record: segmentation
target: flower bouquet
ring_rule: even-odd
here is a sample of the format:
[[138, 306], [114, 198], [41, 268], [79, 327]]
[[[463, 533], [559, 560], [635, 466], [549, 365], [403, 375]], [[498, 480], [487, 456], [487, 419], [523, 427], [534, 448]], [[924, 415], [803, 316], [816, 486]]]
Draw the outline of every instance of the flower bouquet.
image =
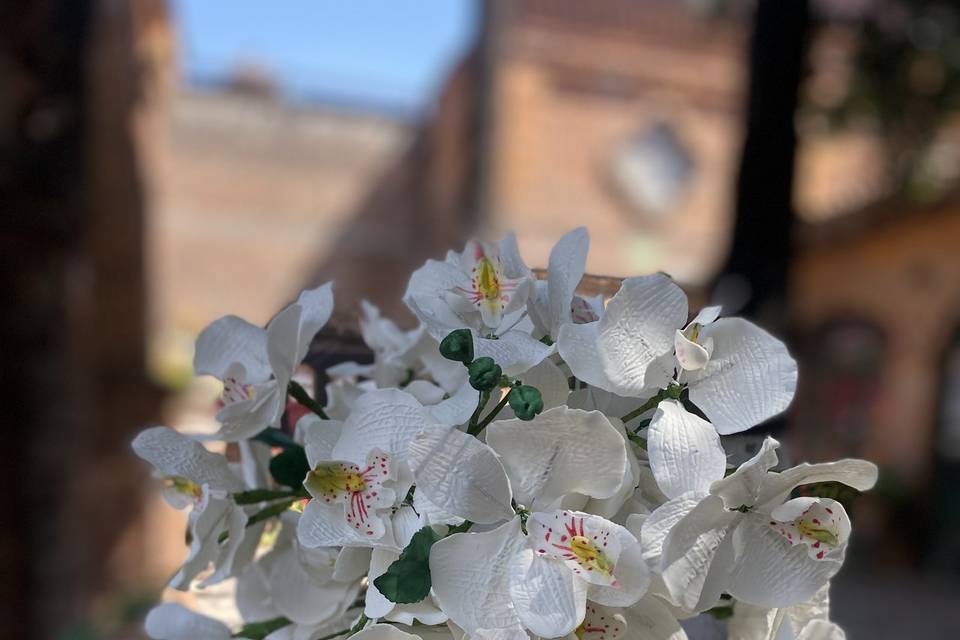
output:
[[[537, 279], [522, 259], [513, 235], [494, 245], [476, 241], [414, 271], [403, 300], [421, 323], [406, 332], [364, 303], [361, 334], [374, 354], [373, 364], [343, 363], [330, 368], [324, 406], [293, 378], [314, 336], [330, 318], [334, 303], [331, 283], [305, 292], [262, 329], [232, 315], [216, 320], [197, 337], [195, 372], [223, 381], [218, 439], [239, 445], [239, 465], [165, 426], [146, 429], [133, 442], [135, 453], [154, 466], [172, 506], [189, 509], [189, 554], [170, 585], [182, 590], [236, 578], [235, 601], [244, 623], [237, 629], [171, 602], [149, 612], [145, 630], [156, 640], [219, 640], [229, 638], [390, 640], [675, 639], [687, 637], [681, 622], [705, 613], [723, 619], [729, 638], [843, 638], [828, 614], [827, 585], [844, 560], [852, 525], [842, 503], [825, 497], [793, 497], [800, 486], [837, 481], [862, 492], [874, 486], [877, 467], [859, 459], [778, 469], [778, 441], [766, 437], [755, 456], [731, 466], [721, 436], [742, 432], [785, 410], [795, 395], [797, 365], [781, 342], [746, 319], [723, 317], [720, 307], [707, 307], [690, 317], [685, 293], [663, 273], [626, 279], [608, 302], [578, 295], [590, 238], [582, 227], [565, 235], [552, 250], [546, 279]], [[290, 397], [308, 411], [289, 434], [278, 428]]]

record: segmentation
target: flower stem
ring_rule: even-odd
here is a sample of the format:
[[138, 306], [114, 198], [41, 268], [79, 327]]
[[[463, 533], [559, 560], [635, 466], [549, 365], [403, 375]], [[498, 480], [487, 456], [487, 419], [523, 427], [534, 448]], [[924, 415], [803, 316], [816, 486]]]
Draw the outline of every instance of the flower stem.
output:
[[[292, 624], [292, 621], [285, 617], [279, 617], [261, 622], [247, 624], [231, 637], [240, 638], [245, 638], [253, 640], [261, 640], [270, 634], [277, 630]], [[345, 631], [340, 633], [346, 633]], [[333, 636], [327, 637], [332, 638]]]
[[478, 400], [478, 404], [470, 419], [467, 432], [469, 434], [473, 434], [473, 430], [477, 428], [480, 415], [481, 412], [488, 402], [490, 397], [490, 392], [488, 391], [481, 392]]
[[312, 411], [322, 419], [329, 420], [328, 416], [325, 412], [323, 407], [315, 400], [311, 397], [301, 385], [295, 381], [291, 380], [288, 384], [288, 393], [299, 403]]
[[679, 399], [683, 388], [681, 385], [671, 384], [666, 388], [660, 390], [653, 396], [636, 409], [621, 417], [621, 421], [626, 423], [633, 419], [638, 417], [653, 409], [664, 399]]
[[364, 628], [369, 621], [369, 619], [365, 613], [361, 613], [360, 617], [357, 622], [349, 631], [349, 633], [353, 634], [358, 632]]
[[283, 498], [307, 497], [303, 490], [298, 489], [294, 490], [253, 489], [232, 494], [231, 496], [236, 504], [241, 505], [253, 504]]
[[[253, 526], [270, 518], [275, 517], [285, 512], [298, 497], [286, 498], [276, 503], [270, 505], [250, 516], [245, 526], [249, 527]], [[229, 537], [229, 531], [223, 531], [218, 538], [218, 543], [224, 543]]]
[[508, 402], [510, 394], [514, 391], [511, 387], [503, 396], [498, 404], [488, 414], [485, 418], [476, 425], [468, 429], [468, 434], [478, 436], [496, 417], [506, 405]]

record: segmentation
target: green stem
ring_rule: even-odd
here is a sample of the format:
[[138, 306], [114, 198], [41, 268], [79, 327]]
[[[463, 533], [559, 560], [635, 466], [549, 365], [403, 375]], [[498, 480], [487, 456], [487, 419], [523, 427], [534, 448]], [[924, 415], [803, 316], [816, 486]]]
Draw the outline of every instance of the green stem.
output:
[[369, 621], [369, 619], [365, 613], [361, 613], [360, 617], [357, 622], [349, 631], [350, 635], [356, 633], [363, 629]]
[[457, 533], [462, 533], [467, 531], [473, 526], [473, 522], [466, 520], [459, 525], [449, 528], [446, 535], [447, 536], [453, 535]]
[[468, 429], [468, 434], [478, 436], [496, 417], [508, 402], [510, 394], [513, 392], [513, 388], [510, 388], [500, 401], [480, 423]]
[[[290, 499], [284, 499], [277, 503], [270, 505], [250, 516], [245, 526], [249, 527], [253, 526], [270, 518], [278, 516], [288, 509], [292, 503], [296, 501], [297, 497]], [[229, 538], [229, 531], [223, 531], [218, 538], [218, 542], [222, 544]]]
[[[265, 621], [247, 624], [231, 637], [247, 638], [254, 640], [261, 640], [270, 634], [277, 630], [292, 624], [292, 621], [285, 617], [279, 617]], [[344, 631], [333, 636], [329, 636], [328, 639], [347, 632]]]
[[254, 489], [231, 494], [234, 502], [239, 505], [247, 505], [284, 498], [306, 497], [307, 496], [302, 489], [287, 490]]
[[653, 409], [664, 399], [679, 399], [683, 390], [683, 386], [671, 383], [667, 388], [659, 390], [657, 394], [650, 398], [636, 409], [621, 417], [621, 421], [626, 423], [633, 419], [638, 417]]
[[271, 427], [268, 427], [259, 433], [251, 439], [255, 441], [264, 443], [272, 447], [279, 447], [286, 449], [302, 446], [297, 443], [288, 435], [279, 429]]
[[468, 426], [467, 433], [472, 434], [474, 429], [476, 429], [478, 425], [478, 421], [483, 408], [485, 407], [489, 400], [490, 396], [490, 391], [484, 391], [480, 393], [477, 406], [471, 417]]
[[297, 382], [291, 380], [288, 384], [288, 393], [299, 403], [312, 411], [322, 419], [329, 420], [328, 416], [325, 412], [323, 407], [307, 393], [305, 389]]

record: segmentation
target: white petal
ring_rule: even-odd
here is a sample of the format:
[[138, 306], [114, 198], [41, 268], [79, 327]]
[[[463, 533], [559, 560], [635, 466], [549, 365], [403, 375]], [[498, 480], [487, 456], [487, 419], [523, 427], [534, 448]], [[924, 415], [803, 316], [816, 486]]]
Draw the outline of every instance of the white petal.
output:
[[132, 447], [137, 455], [151, 464], [164, 476], [178, 476], [189, 480], [198, 485], [208, 484], [212, 490], [237, 491], [244, 489], [242, 483], [231, 471], [226, 457], [209, 451], [200, 443], [168, 427], [153, 427], [140, 432], [132, 443]]
[[468, 633], [475, 633], [481, 629], [514, 631], [521, 628], [509, 594], [509, 570], [514, 557], [527, 545], [520, 531], [520, 518], [515, 518], [493, 530], [483, 533], [460, 533], [440, 540], [432, 547], [429, 561], [434, 595], [442, 610], [446, 612], [454, 622]]
[[522, 375], [522, 383], [539, 389], [543, 401], [544, 411], [566, 404], [569, 393], [568, 379], [561, 369], [548, 358], [541, 362], [527, 371]]
[[708, 362], [711, 354], [708, 350], [699, 344], [690, 340], [678, 329], [675, 334], [674, 347], [677, 360], [683, 369], [689, 371], [701, 370]]
[[633, 640], [687, 640], [687, 636], [668, 607], [657, 599], [652, 597], [646, 597], [632, 607], [623, 611], [623, 615], [627, 622], [628, 633], [627, 637]]
[[694, 491], [677, 497], [661, 505], [650, 514], [643, 523], [641, 531], [641, 539], [644, 559], [652, 570], [659, 572], [661, 565], [661, 558], [666, 539], [673, 527], [700, 503], [707, 494]]
[[361, 631], [349, 637], [352, 640], [421, 640], [419, 636], [404, 632], [392, 625], [386, 624], [374, 624], [367, 627]]
[[445, 393], [442, 388], [426, 380], [413, 380], [402, 389], [407, 393], [411, 394], [422, 404], [426, 406], [435, 405], [443, 400]]
[[338, 611], [341, 601], [351, 589], [349, 584], [334, 581], [318, 582], [303, 568], [295, 551], [292, 547], [279, 554], [271, 568], [269, 579], [271, 596], [275, 605], [280, 613], [298, 624], [319, 624], [333, 617]]
[[216, 435], [217, 439], [232, 442], [252, 437], [269, 426], [279, 426], [279, 421], [285, 408], [286, 392], [285, 385], [282, 392], [277, 380], [272, 379], [255, 385], [255, 395], [252, 399], [228, 403], [217, 412], [216, 418], [221, 424], [221, 428]]
[[553, 352], [553, 347], [546, 345], [527, 334], [517, 330], [504, 333], [497, 339], [487, 339], [475, 335], [474, 345], [476, 357], [491, 357], [501, 366], [505, 375], [512, 376], [520, 375], [541, 362]]
[[684, 409], [679, 401], [665, 400], [660, 402], [650, 424], [648, 432], [648, 451], [651, 468], [663, 493], [671, 499], [689, 491], [708, 491], [712, 482], [723, 478], [726, 467], [726, 456], [717, 433], [711, 424]]
[[842, 628], [836, 624], [825, 620], [812, 620], [803, 627], [796, 640], [846, 640], [846, 635]]
[[361, 578], [367, 573], [371, 560], [371, 550], [366, 548], [354, 547], [344, 547], [338, 554], [335, 563], [332, 575], [333, 580], [344, 582], [352, 582]]
[[519, 250], [516, 235], [511, 232], [506, 235], [497, 243], [500, 259], [505, 273], [509, 278], [528, 277], [532, 277], [532, 272], [523, 260]]
[[215, 544], [216, 551], [213, 560], [215, 571], [198, 584], [200, 588], [216, 584], [237, 574], [252, 558], [265, 525], [259, 525], [255, 527], [247, 527], [248, 518], [245, 510], [225, 500], [228, 506], [223, 522], [219, 530], [228, 532], [228, 539], [221, 544], [218, 539], [214, 543], [214, 538], [210, 538], [208, 544]]
[[757, 504], [765, 483], [769, 480], [768, 470], [774, 467], [778, 462], [777, 450], [779, 442], [768, 436], [763, 442], [760, 450], [750, 459], [742, 464], [735, 472], [711, 485], [711, 493], [722, 498], [726, 507], [730, 509], [735, 509], [743, 505], [752, 506]]
[[397, 548], [389, 518], [382, 518], [385, 531], [382, 537], [366, 535], [348, 524], [344, 517], [344, 507], [340, 504], [327, 504], [321, 500], [311, 500], [305, 508], [297, 524], [297, 540], [306, 548], [338, 546], [360, 546]]
[[410, 443], [420, 430], [431, 422], [428, 411], [412, 396], [396, 389], [380, 389], [366, 393], [359, 398], [344, 424], [342, 435], [333, 450], [333, 458], [359, 463], [365, 462], [369, 451], [376, 448], [400, 459], [404, 459]]
[[413, 507], [425, 520], [425, 522], [431, 525], [438, 525], [442, 524], [451, 525], [458, 525], [463, 523], [464, 519], [449, 513], [443, 510], [431, 501], [429, 499], [424, 492], [417, 492], [414, 494]]
[[450, 290], [458, 287], [467, 289], [470, 285], [469, 277], [460, 270], [459, 266], [446, 262], [429, 260], [412, 274], [403, 298], [408, 307], [423, 323], [427, 331], [438, 341], [443, 339], [450, 331], [467, 326], [462, 318], [447, 303], [446, 296]]
[[556, 338], [560, 326], [570, 322], [571, 302], [576, 288], [583, 277], [589, 245], [589, 234], [585, 227], [579, 227], [564, 235], [552, 249], [549, 260], [548, 273], [549, 327], [549, 335]]
[[777, 474], [767, 474], [757, 501], [758, 504], [776, 504], [784, 500], [795, 487], [805, 484], [824, 482], [840, 482], [859, 491], [867, 491], [875, 485], [878, 477], [878, 469], [876, 465], [868, 461], [857, 459], [844, 459], [834, 462], [814, 464], [804, 463]]
[[487, 442], [502, 458], [512, 482], [517, 501], [540, 508], [551, 508], [554, 503], [566, 494], [574, 492], [598, 498], [608, 498], [618, 490], [627, 471], [626, 450], [624, 439], [601, 412], [586, 412], [561, 406], [543, 412], [530, 421], [522, 421], [518, 419], [494, 422], [487, 428]]
[[409, 461], [417, 486], [417, 492], [424, 492], [430, 501], [444, 511], [477, 523], [492, 523], [511, 518], [514, 513], [511, 504], [512, 493], [507, 475], [497, 456], [491, 448], [477, 439], [455, 428], [425, 430], [411, 442], [409, 450]]
[[538, 636], [549, 638], [562, 637], [574, 631], [584, 618], [587, 592], [587, 583], [572, 572], [560, 561], [536, 556], [532, 550], [524, 549], [511, 561], [509, 591], [522, 625]]
[[747, 514], [734, 531], [734, 544], [737, 552], [736, 565], [731, 573], [728, 592], [739, 600], [760, 606], [783, 607], [799, 603], [813, 596], [840, 569], [843, 559], [844, 548], [839, 549], [820, 560], [811, 558], [805, 545], [792, 545], [768, 525], [766, 517], [761, 514]]
[[661, 561], [661, 573], [663, 580], [676, 604], [688, 610], [699, 610], [705, 585], [718, 551], [728, 534], [728, 529], [740, 514], [726, 510], [721, 499], [714, 496], [707, 496], [672, 528], [664, 543]]
[[324, 420], [312, 413], [308, 413], [299, 419], [296, 425], [295, 432], [296, 439], [303, 444], [311, 468], [315, 467], [318, 462], [333, 459], [333, 449], [342, 434], [343, 422], [336, 420]]
[[617, 561], [615, 572], [619, 583], [618, 587], [591, 584], [589, 590], [589, 599], [599, 604], [614, 607], [624, 607], [633, 605], [638, 602], [646, 592], [650, 584], [651, 576], [642, 554], [642, 545], [637, 541], [631, 544], [625, 544]]
[[618, 388], [608, 377], [604, 366], [604, 362], [599, 353], [598, 346], [600, 335], [600, 321], [582, 324], [568, 324], [560, 327], [557, 343], [559, 353], [576, 378], [592, 386], [611, 392]]
[[474, 389], [464, 380], [463, 384], [448, 398], [444, 399], [428, 408], [429, 413], [436, 424], [453, 426], [465, 424], [470, 418], [477, 405], [480, 393]]
[[637, 540], [624, 527], [594, 515], [571, 510], [559, 510], [551, 512], [533, 512], [527, 522], [528, 535], [527, 542], [538, 556], [560, 560], [572, 571], [591, 584], [619, 587], [619, 575], [615, 572], [622, 549], [636, 544]]
[[264, 381], [269, 378], [271, 371], [267, 357], [267, 337], [264, 329], [235, 316], [224, 316], [211, 324], [202, 331], [196, 340], [194, 359], [194, 370], [196, 375], [210, 375], [222, 380], [226, 375], [228, 369], [236, 362], [244, 367], [248, 382]]
[[315, 336], [328, 321], [334, 309], [333, 282], [328, 282], [316, 288], [303, 291], [298, 298], [296, 304], [301, 307], [301, 311], [297, 345], [296, 360], [299, 364], [307, 354], [310, 344]]
[[194, 612], [176, 603], [164, 603], [152, 609], [147, 615], [145, 622], [145, 630], [148, 636], [154, 640], [228, 640], [231, 636], [229, 629], [221, 622]]
[[714, 340], [714, 350], [706, 366], [690, 378], [689, 387], [690, 400], [702, 410], [721, 434], [726, 435], [746, 430], [784, 411], [793, 399], [797, 380], [797, 365], [782, 342], [750, 322], [740, 318], [723, 318], [703, 328], [700, 335]]
[[607, 376], [615, 387], [606, 390], [626, 396], [637, 396], [651, 386], [663, 386], [672, 375], [672, 369], [662, 357], [673, 352], [675, 331], [685, 323], [687, 312], [686, 295], [671, 279], [661, 273], [648, 276], [625, 279], [618, 293], [609, 300], [604, 317], [599, 321], [599, 339], [597, 347]]
[[267, 327], [267, 351], [270, 364], [279, 387], [285, 391], [294, 371], [299, 364], [302, 358], [298, 358], [298, 353], [300, 337], [299, 332], [303, 310], [298, 304], [292, 304], [281, 311], [270, 321]]

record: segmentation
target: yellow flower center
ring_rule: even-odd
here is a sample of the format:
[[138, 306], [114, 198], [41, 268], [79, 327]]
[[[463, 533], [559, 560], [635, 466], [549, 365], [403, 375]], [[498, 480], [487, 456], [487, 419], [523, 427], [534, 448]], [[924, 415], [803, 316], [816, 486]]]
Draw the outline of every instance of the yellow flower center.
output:
[[352, 493], [365, 491], [366, 483], [360, 472], [354, 470], [344, 469], [342, 465], [318, 465], [311, 473], [311, 484], [321, 492], [333, 494], [343, 492]]
[[500, 286], [494, 266], [489, 258], [483, 257], [478, 261], [476, 284], [478, 291], [488, 300], [497, 300], [500, 296]]
[[803, 535], [828, 545], [836, 547], [839, 541], [837, 534], [829, 529], [818, 525], [808, 520], [801, 520], [797, 522], [797, 530]]
[[605, 554], [595, 546], [591, 540], [584, 536], [577, 535], [572, 537], [570, 541], [570, 547], [577, 560], [582, 566], [594, 569], [603, 574], [608, 575], [612, 574], [613, 566]]
[[702, 328], [702, 325], [698, 323], [692, 323], [684, 332], [684, 336], [689, 340], [694, 343], [698, 343], [700, 332]]
[[177, 492], [194, 498], [198, 498], [202, 496], [202, 487], [187, 479], [179, 476], [171, 476], [164, 479], [164, 483], [166, 487], [172, 489]]

